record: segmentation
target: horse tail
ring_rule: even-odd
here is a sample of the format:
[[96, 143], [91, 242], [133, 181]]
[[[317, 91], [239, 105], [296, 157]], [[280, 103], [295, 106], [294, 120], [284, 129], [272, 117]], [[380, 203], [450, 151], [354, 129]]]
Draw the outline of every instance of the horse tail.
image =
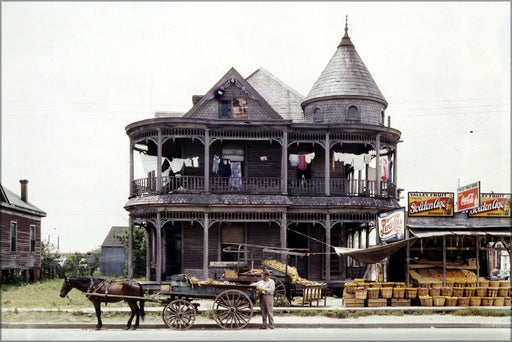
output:
[[[140, 299], [140, 316], [142, 320], [144, 320], [145, 312], [144, 308], [144, 304], [145, 300], [144, 299]], [[140, 291], [140, 297], [144, 297], [144, 292], [142, 284], [139, 283]]]

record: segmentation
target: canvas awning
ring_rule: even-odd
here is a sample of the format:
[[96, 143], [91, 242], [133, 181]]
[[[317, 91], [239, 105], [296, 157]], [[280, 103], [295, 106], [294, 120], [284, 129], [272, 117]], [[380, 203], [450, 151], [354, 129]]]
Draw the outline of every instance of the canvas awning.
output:
[[412, 243], [416, 238], [415, 237], [407, 239], [393, 242], [383, 245], [374, 246], [363, 249], [359, 249], [339, 247], [333, 247], [337, 255], [344, 255], [349, 256], [355, 259], [360, 262], [368, 264], [372, 264], [376, 263], [393, 254], [401, 248], [405, 246], [410, 242]]
[[421, 238], [431, 237], [438, 236], [459, 235], [466, 236], [483, 236], [487, 235], [500, 236], [510, 236], [511, 234], [510, 230], [507, 228], [498, 229], [500, 228], [492, 228], [472, 229], [451, 227], [435, 227], [415, 226], [407, 225], [410, 233], [416, 237]]

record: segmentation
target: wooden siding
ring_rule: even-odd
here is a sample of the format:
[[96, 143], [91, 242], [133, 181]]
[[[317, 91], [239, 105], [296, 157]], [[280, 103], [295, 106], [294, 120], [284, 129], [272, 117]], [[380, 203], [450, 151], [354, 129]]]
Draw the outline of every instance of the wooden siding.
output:
[[[41, 222], [40, 218], [30, 218], [27, 214], [17, 215], [13, 213], [2, 212], [0, 216], [1, 227], [0, 230], [0, 265], [1, 269], [30, 269], [36, 266], [40, 267], [41, 239]], [[17, 225], [16, 252], [11, 252], [10, 225], [11, 221], [15, 221]], [[30, 237], [30, 226], [35, 225], [35, 251], [31, 252], [30, 249], [31, 242]]]

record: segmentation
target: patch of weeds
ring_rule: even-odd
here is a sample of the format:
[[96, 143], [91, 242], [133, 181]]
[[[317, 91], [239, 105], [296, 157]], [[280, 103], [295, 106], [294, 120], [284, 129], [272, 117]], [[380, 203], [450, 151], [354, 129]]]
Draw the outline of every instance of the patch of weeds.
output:
[[208, 319], [214, 319], [213, 316], [212, 312], [209, 310], [205, 310], [207, 311], [203, 311], [199, 313], [202, 316]]
[[413, 310], [410, 314], [415, 316], [426, 315], [432, 315], [435, 313], [431, 310]]
[[320, 313], [319, 312], [315, 310], [311, 310], [303, 309], [295, 312], [297, 316], [306, 317], [312, 316], [316, 316]]
[[326, 310], [322, 311], [322, 314], [327, 317], [342, 319], [350, 317], [350, 313], [346, 310], [342, 310], [337, 309], [333, 310]]
[[274, 302], [274, 307], [288, 307], [289, 305], [288, 299], [284, 297], [278, 297]]
[[497, 316], [500, 317], [507, 316], [511, 316], [511, 311], [507, 309], [491, 309], [471, 308], [467, 308], [469, 309], [464, 309], [458, 310], [451, 312], [452, 315], [459, 316], [484, 316], [493, 317]]

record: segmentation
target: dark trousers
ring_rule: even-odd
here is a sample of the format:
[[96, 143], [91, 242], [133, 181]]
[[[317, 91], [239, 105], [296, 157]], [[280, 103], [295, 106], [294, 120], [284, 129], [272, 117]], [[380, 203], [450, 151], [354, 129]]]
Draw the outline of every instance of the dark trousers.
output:
[[260, 298], [260, 304], [262, 319], [262, 323], [264, 327], [267, 327], [267, 319], [268, 321], [268, 327], [274, 327], [273, 310], [274, 299], [273, 295], [261, 295]]

